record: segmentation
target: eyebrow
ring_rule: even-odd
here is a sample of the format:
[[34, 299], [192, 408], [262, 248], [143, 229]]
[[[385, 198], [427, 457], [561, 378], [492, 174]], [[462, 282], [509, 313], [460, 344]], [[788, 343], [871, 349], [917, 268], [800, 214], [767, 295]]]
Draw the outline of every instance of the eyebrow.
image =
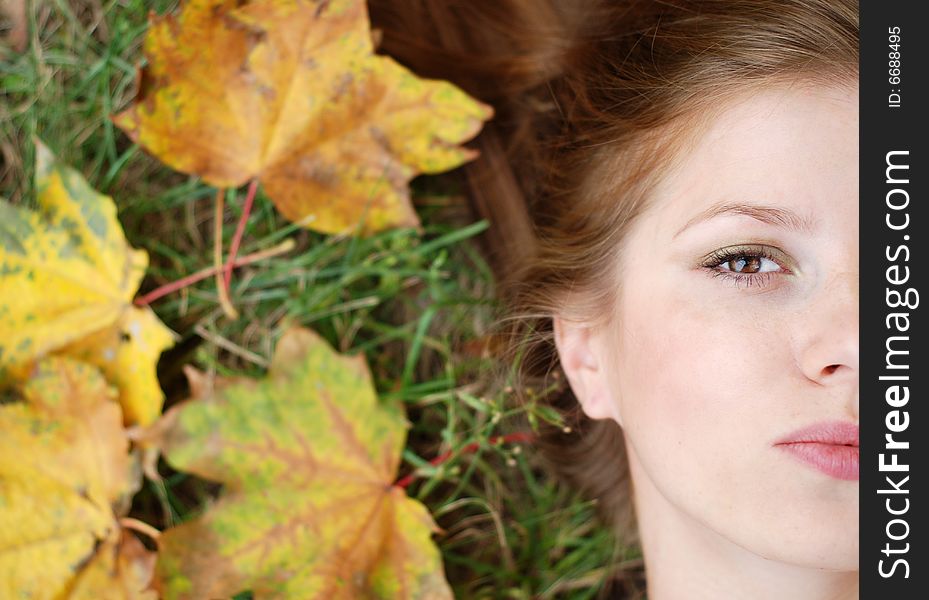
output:
[[767, 224], [792, 230], [809, 233], [813, 231], [815, 227], [813, 220], [799, 215], [791, 210], [768, 206], [753, 205], [741, 203], [722, 203], [710, 207], [689, 220], [685, 225], [674, 234], [674, 238], [693, 225], [719, 216], [736, 214], [747, 216]]

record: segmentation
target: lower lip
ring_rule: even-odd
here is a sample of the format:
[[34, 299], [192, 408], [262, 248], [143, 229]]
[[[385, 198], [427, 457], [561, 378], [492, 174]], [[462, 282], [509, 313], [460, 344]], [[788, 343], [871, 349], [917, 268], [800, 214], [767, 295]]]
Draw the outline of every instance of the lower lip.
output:
[[824, 473], [832, 477], [843, 480], [859, 480], [859, 447], [811, 442], [797, 442], [793, 443], [778, 444], [778, 447], [788, 452], [797, 458]]

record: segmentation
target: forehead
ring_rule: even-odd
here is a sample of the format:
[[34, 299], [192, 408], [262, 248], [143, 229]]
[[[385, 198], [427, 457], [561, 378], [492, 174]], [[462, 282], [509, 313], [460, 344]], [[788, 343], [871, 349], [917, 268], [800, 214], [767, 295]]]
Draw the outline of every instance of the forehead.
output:
[[774, 204], [806, 214], [822, 211], [837, 201], [857, 203], [858, 173], [858, 99], [856, 87], [814, 86], [810, 84], [764, 88], [732, 98], [712, 114], [708, 114], [691, 143], [681, 151], [675, 164], [653, 190], [652, 201], [654, 209], [670, 217], [690, 215], [718, 202], [736, 202]]

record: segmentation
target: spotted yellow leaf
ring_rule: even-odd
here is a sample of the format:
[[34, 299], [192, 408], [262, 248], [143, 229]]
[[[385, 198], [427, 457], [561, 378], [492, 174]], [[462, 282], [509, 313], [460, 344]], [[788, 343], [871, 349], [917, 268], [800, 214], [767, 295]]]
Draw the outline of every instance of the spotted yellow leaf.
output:
[[215, 187], [236, 187], [255, 177], [284, 216], [320, 232], [337, 233], [356, 226], [364, 216], [362, 234], [398, 226], [417, 226], [419, 221], [409, 199], [408, 183], [416, 174], [444, 172], [476, 157], [476, 152], [458, 145], [474, 136], [493, 111], [448, 82], [420, 79], [389, 57], [374, 54], [365, 0], [187, 0], [178, 16], [154, 17], [143, 47], [148, 60], [135, 104], [115, 117], [114, 122], [151, 153], [176, 170], [199, 175]]
[[151, 598], [153, 593], [144, 591], [151, 578], [153, 558], [129, 533], [121, 532], [115, 510], [126, 507], [138, 484], [137, 470], [131, 462], [116, 393], [96, 368], [66, 357], [50, 357], [36, 363], [27, 382], [17, 389], [18, 401], [0, 405], [0, 589], [0, 598], [103, 599]]
[[220, 499], [199, 517], [163, 533], [156, 571], [156, 583], [166, 598], [219, 598], [250, 590], [256, 598], [319, 600], [381, 599], [451, 599], [451, 591], [444, 577], [440, 554], [430, 535], [438, 529], [427, 509], [394, 484], [408, 425], [400, 404], [378, 401], [363, 356], [341, 357], [310, 329], [291, 329], [280, 340], [267, 377], [257, 380], [243, 378], [210, 380], [192, 369], [188, 371], [194, 398], [170, 410], [157, 425], [164, 429], [161, 445], [168, 462], [176, 468], [226, 485]]
[[38, 142], [36, 163], [37, 212], [0, 201], [0, 385], [22, 378], [33, 361], [50, 353], [66, 354], [95, 365], [118, 387], [125, 418], [129, 423], [147, 424], [160, 415], [163, 397], [154, 369], [161, 352], [173, 343], [172, 334], [148, 308], [135, 308], [131, 302], [148, 265], [147, 253], [129, 247], [116, 216], [114, 201], [94, 191], [78, 172], [60, 163], [45, 146]]

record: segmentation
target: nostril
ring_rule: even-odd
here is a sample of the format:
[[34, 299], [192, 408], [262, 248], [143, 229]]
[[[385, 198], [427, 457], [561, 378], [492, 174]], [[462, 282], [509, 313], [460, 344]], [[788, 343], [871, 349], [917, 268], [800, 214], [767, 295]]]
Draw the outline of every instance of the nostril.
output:
[[839, 365], [831, 365], [824, 368], [824, 374], [829, 375], [830, 375], [835, 372], [836, 369], [838, 369]]

